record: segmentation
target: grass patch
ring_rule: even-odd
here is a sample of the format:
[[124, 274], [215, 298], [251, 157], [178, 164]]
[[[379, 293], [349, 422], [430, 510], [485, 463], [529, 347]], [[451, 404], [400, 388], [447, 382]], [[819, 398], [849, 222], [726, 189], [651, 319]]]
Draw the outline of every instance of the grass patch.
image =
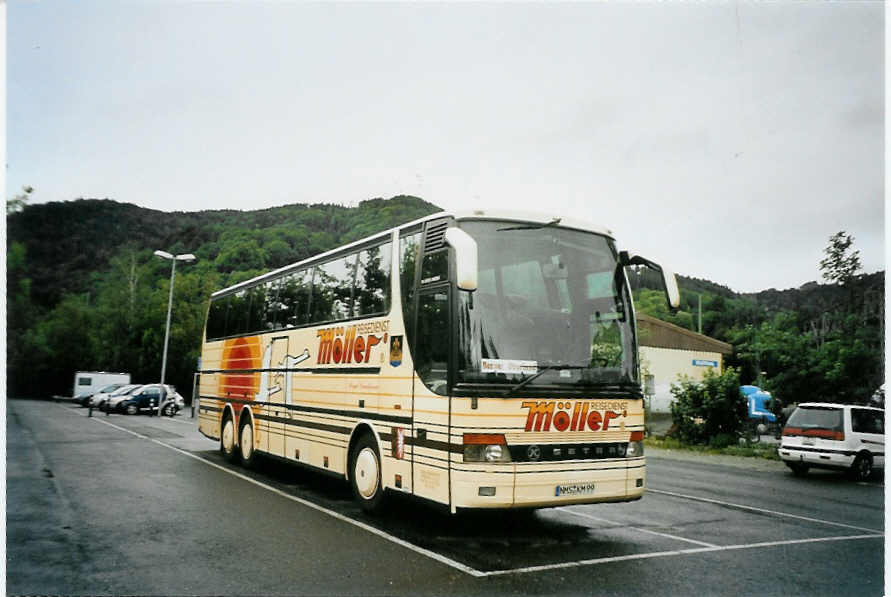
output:
[[713, 454], [743, 457], [761, 458], [769, 460], [780, 460], [775, 445], [758, 443], [750, 446], [742, 445], [733, 445], [721, 448], [703, 445], [688, 445], [675, 438], [667, 438], [647, 437], [644, 441], [644, 446], [662, 449], [682, 450], [707, 454]]

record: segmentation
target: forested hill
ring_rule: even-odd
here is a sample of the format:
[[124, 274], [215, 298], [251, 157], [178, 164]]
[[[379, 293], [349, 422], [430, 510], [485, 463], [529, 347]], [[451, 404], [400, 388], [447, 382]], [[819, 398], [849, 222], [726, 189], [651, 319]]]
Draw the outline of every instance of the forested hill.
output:
[[884, 301], [885, 274], [883, 270], [875, 273], [861, 275], [853, 280], [850, 289], [834, 284], [819, 284], [815, 281], [807, 283], [797, 288], [778, 290], [773, 288], [755, 293], [746, 293], [741, 296], [762, 305], [772, 312], [787, 310], [819, 313], [835, 309], [850, 299], [851, 291], [863, 296], [866, 310], [878, 308], [878, 303]]
[[7, 246], [17, 243], [24, 245], [32, 299], [37, 307], [50, 308], [66, 293], [89, 292], [94, 273], [108, 269], [110, 260], [126, 249], [138, 252], [160, 249], [173, 253], [195, 253], [201, 262], [213, 262], [217, 271], [222, 272], [276, 268], [380, 231], [441, 210], [437, 206], [413, 196], [398, 196], [387, 200], [375, 199], [364, 201], [354, 208], [328, 204], [303, 205], [297, 204], [252, 211], [214, 210], [191, 212], [163, 212], [105, 199], [87, 199], [31, 205], [7, 218]]
[[[28, 205], [7, 215], [7, 386], [9, 395], [22, 396], [70, 392], [71, 377], [76, 370], [128, 371], [140, 383], [159, 379], [169, 292], [170, 262], [152, 256], [153, 250], [196, 254], [198, 261], [177, 268], [166, 379], [181, 389], [191, 388], [209, 297], [214, 291], [267, 271], [438, 211], [438, 207], [417, 197], [399, 196], [388, 199], [371, 199], [351, 208], [331, 204], [293, 205], [250, 211], [163, 212], [109, 200], [87, 199], [58, 203]], [[808, 284], [800, 288], [741, 295], [718, 283], [678, 275], [682, 304], [678, 313], [667, 312], [660, 276], [652, 271], [628, 271], [637, 310], [733, 344], [735, 352], [725, 362], [739, 368], [743, 384], [759, 378], [783, 400], [844, 398], [863, 402], [882, 381], [884, 273], [854, 276], [845, 284]], [[8, 212], [21, 206], [8, 203]]]

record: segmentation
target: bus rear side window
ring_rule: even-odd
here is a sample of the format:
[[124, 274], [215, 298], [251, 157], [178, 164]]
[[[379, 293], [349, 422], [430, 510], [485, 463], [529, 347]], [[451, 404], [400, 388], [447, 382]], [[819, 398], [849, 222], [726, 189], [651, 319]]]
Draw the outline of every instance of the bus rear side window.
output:
[[224, 297], [211, 301], [208, 318], [206, 335], [208, 340], [212, 340], [222, 338], [226, 336], [226, 323], [229, 304], [229, 297]]

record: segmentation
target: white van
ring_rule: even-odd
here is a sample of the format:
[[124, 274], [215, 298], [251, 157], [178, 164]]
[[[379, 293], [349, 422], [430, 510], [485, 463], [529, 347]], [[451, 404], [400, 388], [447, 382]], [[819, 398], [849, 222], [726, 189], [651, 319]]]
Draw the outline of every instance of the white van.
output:
[[791, 415], [783, 428], [781, 444], [778, 449], [780, 457], [795, 475], [804, 475], [810, 467], [848, 470], [857, 480], [864, 480], [870, 477], [875, 469], [884, 469], [884, 409], [871, 407], [830, 403], [802, 403]]
[[131, 378], [129, 373], [98, 372], [92, 371], [77, 371], [74, 377], [74, 387], [72, 395], [75, 398], [93, 394], [106, 386], [117, 383], [124, 384], [129, 384]]

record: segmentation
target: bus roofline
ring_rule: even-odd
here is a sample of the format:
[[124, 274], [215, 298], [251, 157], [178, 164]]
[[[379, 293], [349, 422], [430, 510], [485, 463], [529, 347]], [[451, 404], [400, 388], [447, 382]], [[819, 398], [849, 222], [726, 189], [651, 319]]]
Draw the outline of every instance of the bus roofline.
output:
[[326, 258], [337, 255], [368, 243], [384, 240], [400, 230], [420, 225], [428, 221], [449, 217], [454, 217], [457, 221], [480, 220], [495, 220], [522, 223], [542, 224], [541, 225], [557, 223], [561, 228], [568, 228], [603, 235], [615, 240], [611, 230], [598, 227], [588, 222], [579, 219], [538, 212], [515, 210], [459, 210], [455, 211], [442, 211], [414, 220], [311, 257], [282, 267], [212, 293], [211, 298], [231, 293], [239, 289], [250, 287], [266, 279], [270, 279], [294, 269], [299, 269], [309, 264], [323, 262]]

